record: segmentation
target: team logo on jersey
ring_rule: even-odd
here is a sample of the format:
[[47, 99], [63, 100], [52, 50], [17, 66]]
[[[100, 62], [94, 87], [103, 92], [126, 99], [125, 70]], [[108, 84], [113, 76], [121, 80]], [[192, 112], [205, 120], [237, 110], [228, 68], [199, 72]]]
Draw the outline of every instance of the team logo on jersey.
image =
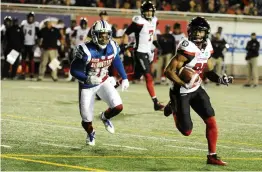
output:
[[134, 20], [137, 21], [139, 20], [139, 17], [135, 17]]
[[182, 42], [182, 46], [187, 47], [189, 44], [189, 42], [185, 40]]

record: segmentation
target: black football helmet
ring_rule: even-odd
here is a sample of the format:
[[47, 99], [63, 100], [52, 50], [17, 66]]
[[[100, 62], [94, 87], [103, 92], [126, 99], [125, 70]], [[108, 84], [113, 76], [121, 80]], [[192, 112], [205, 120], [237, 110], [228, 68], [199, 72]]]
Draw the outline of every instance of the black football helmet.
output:
[[[141, 16], [146, 19], [147, 19], [147, 20], [152, 18], [153, 16], [154, 18], [154, 14], [156, 10], [155, 5], [150, 1], [146, 1], [142, 3], [141, 8]], [[147, 11], [152, 11], [152, 17], [147, 17], [145, 14], [145, 12], [149, 12]]]
[[12, 24], [12, 17], [10, 16], [5, 16], [4, 19], [4, 24], [6, 27], [10, 27]]
[[35, 13], [33, 12], [31, 12], [27, 14], [27, 20], [29, 23], [33, 23], [35, 19]]
[[[194, 42], [199, 43], [206, 41], [206, 40], [209, 36], [210, 32], [210, 26], [206, 19], [203, 17], [198, 17], [200, 16], [193, 18], [188, 25], [187, 32], [188, 32], [188, 36], [189, 40]], [[202, 38], [201, 39], [197, 38], [196, 39], [196, 35], [197, 31], [205, 31], [205, 36]]]
[[83, 17], [81, 17], [80, 20], [80, 25], [82, 29], [85, 29], [87, 26], [87, 19]]

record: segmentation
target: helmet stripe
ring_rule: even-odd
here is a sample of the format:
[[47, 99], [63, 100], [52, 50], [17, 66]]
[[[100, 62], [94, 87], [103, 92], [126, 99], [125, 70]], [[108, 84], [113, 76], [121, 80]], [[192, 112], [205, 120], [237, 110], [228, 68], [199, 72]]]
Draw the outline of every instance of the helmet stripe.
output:
[[105, 24], [103, 20], [101, 20], [104, 30], [105, 28]]

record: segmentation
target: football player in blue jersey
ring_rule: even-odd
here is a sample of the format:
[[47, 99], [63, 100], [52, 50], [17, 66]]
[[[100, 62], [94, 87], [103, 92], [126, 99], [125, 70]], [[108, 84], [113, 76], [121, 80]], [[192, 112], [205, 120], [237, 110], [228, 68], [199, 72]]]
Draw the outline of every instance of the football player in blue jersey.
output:
[[123, 80], [122, 85], [122, 91], [126, 90], [130, 86], [122, 63], [120, 59], [119, 54], [120, 49], [116, 42], [112, 41], [112, 31], [110, 26], [105, 20], [100, 20], [95, 22], [91, 29], [92, 41], [84, 43], [79, 45], [75, 48], [74, 59], [72, 63], [70, 72], [75, 78], [79, 80], [79, 104], [80, 112], [82, 119], [82, 125], [87, 133], [87, 137], [86, 142], [90, 145], [95, 145], [95, 131], [92, 125], [95, 96], [96, 94], [104, 101], [108, 104], [109, 108], [105, 111], [100, 114], [100, 117], [105, 126], [106, 130], [111, 133], [115, 133], [114, 127], [110, 119], [117, 115], [121, 112], [123, 108], [122, 101], [117, 91], [111, 83], [112, 79], [108, 75], [108, 70], [109, 66], [113, 65], [117, 70]]

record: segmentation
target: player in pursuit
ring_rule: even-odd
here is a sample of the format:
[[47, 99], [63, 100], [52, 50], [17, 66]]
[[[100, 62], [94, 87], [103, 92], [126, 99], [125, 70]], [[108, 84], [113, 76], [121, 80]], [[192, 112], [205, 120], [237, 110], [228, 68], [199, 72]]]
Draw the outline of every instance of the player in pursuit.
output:
[[156, 48], [160, 48], [155, 34], [156, 28], [157, 19], [154, 15], [155, 11], [155, 5], [150, 1], [145, 1], [141, 6], [141, 16], [134, 16], [132, 20], [132, 24], [127, 28], [123, 37], [123, 42], [126, 46], [128, 43], [128, 37], [131, 33], [135, 33], [136, 40], [135, 55], [135, 70], [133, 74], [127, 76], [129, 80], [139, 79], [143, 75], [146, 81], [146, 86], [154, 104], [154, 111], [163, 110], [164, 107], [158, 100], [155, 93], [153, 79], [150, 69], [150, 64], [153, 59], [153, 55], [151, 52], [152, 42]]
[[[218, 130], [214, 110], [211, 105], [209, 97], [206, 92], [201, 86], [202, 79], [203, 75], [206, 75], [208, 79], [214, 82], [226, 85], [233, 82], [233, 77], [224, 75], [225, 76], [220, 77], [214, 72], [212, 63], [210, 59], [213, 49], [210, 41], [208, 38], [210, 31], [210, 27], [207, 21], [201, 17], [197, 17], [192, 19], [188, 26], [188, 39], [186, 38], [182, 39], [178, 46], [177, 53], [171, 60], [165, 70], [165, 75], [174, 83], [169, 92], [171, 101], [165, 108], [164, 112], [166, 117], [173, 113], [174, 120], [177, 128], [183, 135], [188, 136], [191, 134], [193, 126], [190, 114], [190, 105], [194, 110], [204, 121], [206, 125], [206, 136], [208, 144], [207, 164], [220, 165], [226, 165], [227, 163], [221, 160], [216, 153], [216, 147], [218, 135]], [[196, 72], [188, 83], [183, 82], [184, 79], [179, 77], [178, 71], [182, 70], [193, 70]], [[190, 69], [182, 69], [186, 67]]]
[[89, 42], [83, 43], [77, 46], [75, 50], [74, 59], [72, 63], [70, 72], [75, 78], [79, 80], [79, 104], [80, 112], [82, 119], [82, 126], [87, 133], [87, 137], [86, 142], [90, 145], [95, 145], [95, 131], [92, 125], [94, 115], [93, 113], [94, 107], [95, 95], [98, 94], [100, 98], [108, 104], [109, 108], [105, 111], [100, 114], [100, 117], [105, 126], [106, 130], [111, 133], [115, 133], [114, 127], [110, 119], [117, 115], [121, 112], [123, 108], [122, 101], [117, 91], [114, 87], [110, 82], [112, 82], [108, 75], [108, 67], [113, 64], [122, 78], [122, 91], [126, 90], [130, 86], [122, 63], [119, 56], [119, 46], [112, 39], [112, 31], [110, 25], [106, 21], [100, 20], [95, 22], [91, 29], [92, 40]]

